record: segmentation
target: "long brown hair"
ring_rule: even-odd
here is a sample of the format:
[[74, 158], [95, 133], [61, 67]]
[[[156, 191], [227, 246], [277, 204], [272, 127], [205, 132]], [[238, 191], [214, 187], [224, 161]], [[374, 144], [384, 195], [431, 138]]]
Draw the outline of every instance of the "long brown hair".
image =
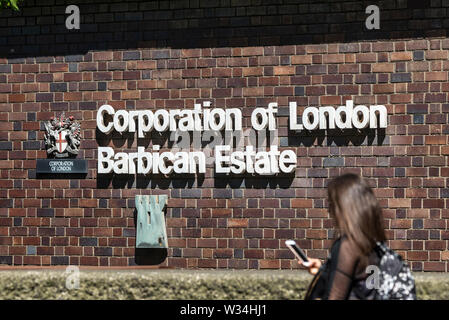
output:
[[354, 174], [345, 174], [330, 181], [328, 187], [329, 213], [336, 223], [337, 228], [341, 235], [346, 235], [348, 239], [359, 249], [359, 254], [366, 257], [371, 253], [377, 241], [385, 241], [386, 238], [383, 226], [383, 221], [382, 210], [372, 190], [366, 180]]

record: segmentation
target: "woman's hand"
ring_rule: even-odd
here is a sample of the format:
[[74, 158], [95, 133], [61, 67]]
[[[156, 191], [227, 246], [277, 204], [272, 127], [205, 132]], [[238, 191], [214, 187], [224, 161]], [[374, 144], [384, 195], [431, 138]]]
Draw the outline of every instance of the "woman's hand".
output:
[[312, 258], [308, 258], [309, 262], [310, 263], [306, 266], [304, 266], [302, 262], [298, 260], [298, 263], [303, 266], [307, 268], [310, 274], [314, 275], [318, 273], [319, 269], [320, 268], [322, 264], [321, 260]]

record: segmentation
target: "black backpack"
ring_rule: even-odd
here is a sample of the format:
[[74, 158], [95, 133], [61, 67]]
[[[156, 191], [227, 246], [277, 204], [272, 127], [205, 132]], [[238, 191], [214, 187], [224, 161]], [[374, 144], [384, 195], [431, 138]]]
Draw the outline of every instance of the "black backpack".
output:
[[375, 300], [416, 300], [416, 291], [414, 278], [408, 265], [402, 258], [401, 256], [383, 243], [378, 242], [375, 249], [380, 259], [378, 267], [379, 269], [378, 275], [379, 277], [378, 286], [375, 286]]
[[[375, 250], [379, 262], [376, 267], [375, 272], [366, 279], [357, 279], [353, 278], [353, 283], [349, 296], [357, 299], [368, 300], [416, 300], [416, 295], [415, 282], [409, 267], [403, 258], [383, 243], [378, 242]], [[332, 261], [338, 261], [338, 256], [340, 241], [336, 241], [332, 247], [330, 256], [327, 260], [321, 267], [319, 271], [314, 277], [306, 293], [305, 300], [328, 299], [329, 292], [337, 264]]]

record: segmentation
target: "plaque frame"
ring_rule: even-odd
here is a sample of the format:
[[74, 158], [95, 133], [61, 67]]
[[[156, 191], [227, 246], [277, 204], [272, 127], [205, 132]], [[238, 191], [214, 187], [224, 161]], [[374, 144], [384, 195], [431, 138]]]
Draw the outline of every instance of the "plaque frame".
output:
[[87, 160], [83, 159], [65, 158], [52, 158], [50, 159], [37, 159], [36, 166], [36, 174], [54, 175], [77, 174], [88, 174], [88, 169]]

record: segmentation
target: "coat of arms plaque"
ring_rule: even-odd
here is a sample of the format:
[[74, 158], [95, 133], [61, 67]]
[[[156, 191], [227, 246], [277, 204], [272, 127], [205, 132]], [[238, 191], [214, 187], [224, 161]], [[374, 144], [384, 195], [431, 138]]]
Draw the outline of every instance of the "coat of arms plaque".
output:
[[79, 148], [81, 143], [81, 127], [79, 122], [75, 121], [73, 115], [66, 118], [64, 112], [57, 117], [51, 117], [49, 121], [44, 122], [45, 133], [44, 136], [45, 147], [47, 152], [47, 159], [37, 159], [37, 174], [43, 174], [87, 173], [87, 160], [75, 159], [79, 152]]

